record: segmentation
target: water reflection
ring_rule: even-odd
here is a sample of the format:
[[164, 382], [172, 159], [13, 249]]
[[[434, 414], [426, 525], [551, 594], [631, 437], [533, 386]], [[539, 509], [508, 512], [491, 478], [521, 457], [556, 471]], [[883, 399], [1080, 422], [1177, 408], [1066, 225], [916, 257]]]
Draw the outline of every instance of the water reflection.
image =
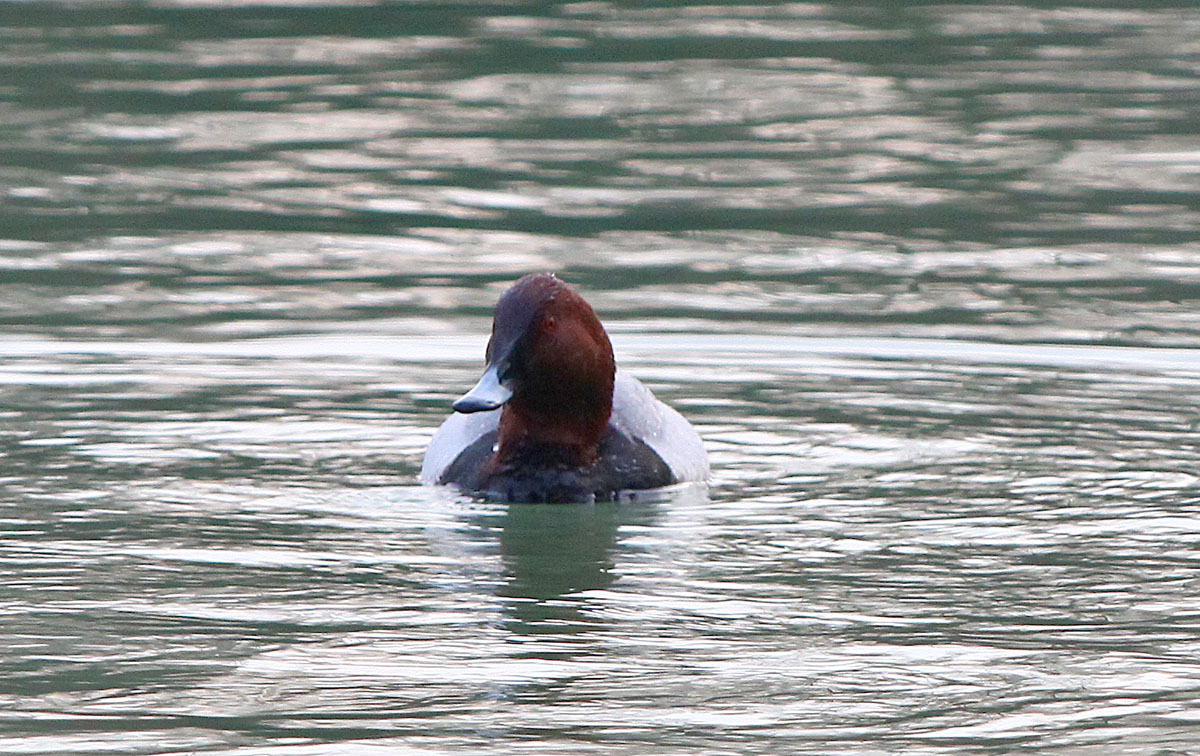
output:
[[14, 204], [4, 213], [16, 235], [42, 239], [117, 235], [144, 227], [240, 233], [262, 230], [387, 234], [416, 227], [584, 235], [606, 232], [759, 231], [892, 244], [975, 242], [992, 247], [1108, 241], [1116, 228], [1156, 243], [1183, 243], [1197, 185], [1188, 116], [1194, 101], [1196, 19], [1179, 9], [910, 6], [893, 12], [867, 5], [705, 6], [673, 8], [585, 3], [551, 8], [448, 6], [201, 8], [170, 4], [121, 12], [125, 24], [79, 4], [27, 3], [0, 18], [12, 40], [2, 83], [21, 109], [3, 125], [10, 156], [0, 180]]
[[495, 524], [507, 579], [497, 594], [507, 599], [506, 608], [514, 621], [505, 626], [514, 633], [568, 635], [598, 629], [603, 625], [581, 594], [610, 587], [620, 574], [618, 563], [625, 561], [619, 533], [630, 528], [652, 527], [658, 519], [653, 505], [627, 502], [623, 504], [551, 507], [532, 505], [508, 506]]

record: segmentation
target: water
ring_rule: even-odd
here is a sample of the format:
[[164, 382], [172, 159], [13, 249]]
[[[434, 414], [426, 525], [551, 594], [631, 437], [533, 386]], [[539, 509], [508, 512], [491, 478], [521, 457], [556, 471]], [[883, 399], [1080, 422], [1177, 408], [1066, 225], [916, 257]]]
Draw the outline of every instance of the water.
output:
[[[0, 751], [16, 754], [984, 754], [1190, 754], [1200, 749], [1200, 442], [1200, 17], [1188, 3], [996, 4], [336, 4], [157, 2], [0, 4], [0, 564]], [[413, 482], [429, 435], [479, 371], [492, 301], [520, 273], [551, 269], [580, 286], [611, 330], [620, 362], [698, 425], [713, 459], [712, 485], [633, 504], [560, 507], [482, 504]]]

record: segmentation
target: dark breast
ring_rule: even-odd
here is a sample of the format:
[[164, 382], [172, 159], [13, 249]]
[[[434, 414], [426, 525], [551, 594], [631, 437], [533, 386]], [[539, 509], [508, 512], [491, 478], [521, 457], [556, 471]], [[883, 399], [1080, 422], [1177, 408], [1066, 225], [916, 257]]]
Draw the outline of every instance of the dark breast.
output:
[[676, 482], [667, 464], [645, 443], [618, 431], [610, 426], [599, 443], [596, 462], [584, 467], [565, 463], [555, 449], [533, 447], [522, 451], [513, 459], [501, 466], [493, 462], [497, 433], [493, 431], [476, 440], [449, 465], [439, 480], [442, 484], [452, 484], [492, 501], [565, 503], [614, 500], [620, 491], [658, 488]]

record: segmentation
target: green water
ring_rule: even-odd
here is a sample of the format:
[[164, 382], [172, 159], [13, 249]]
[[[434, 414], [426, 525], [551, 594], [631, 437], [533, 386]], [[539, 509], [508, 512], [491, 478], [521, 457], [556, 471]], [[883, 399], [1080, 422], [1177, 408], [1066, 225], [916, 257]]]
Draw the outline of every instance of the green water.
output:
[[[19, 754], [889, 754], [1189, 754], [1199, 750], [1200, 542], [1200, 14], [1188, 4], [378, 4], [0, 3], [0, 752]], [[521, 273], [552, 269], [581, 288], [611, 332], [620, 363], [693, 421], [711, 453], [711, 486], [637, 504], [557, 507], [484, 505], [414, 482], [428, 436], [478, 374], [495, 296]]]

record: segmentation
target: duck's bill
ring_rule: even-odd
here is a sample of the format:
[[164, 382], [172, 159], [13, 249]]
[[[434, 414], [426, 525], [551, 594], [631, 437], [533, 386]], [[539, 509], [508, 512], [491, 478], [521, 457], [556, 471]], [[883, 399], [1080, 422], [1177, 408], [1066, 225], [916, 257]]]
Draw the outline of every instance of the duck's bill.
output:
[[503, 405], [512, 398], [513, 392], [501, 382], [496, 365], [489, 365], [483, 375], [472, 389], [452, 404], [452, 408], [457, 412], [464, 413], [470, 413], [493, 410]]

